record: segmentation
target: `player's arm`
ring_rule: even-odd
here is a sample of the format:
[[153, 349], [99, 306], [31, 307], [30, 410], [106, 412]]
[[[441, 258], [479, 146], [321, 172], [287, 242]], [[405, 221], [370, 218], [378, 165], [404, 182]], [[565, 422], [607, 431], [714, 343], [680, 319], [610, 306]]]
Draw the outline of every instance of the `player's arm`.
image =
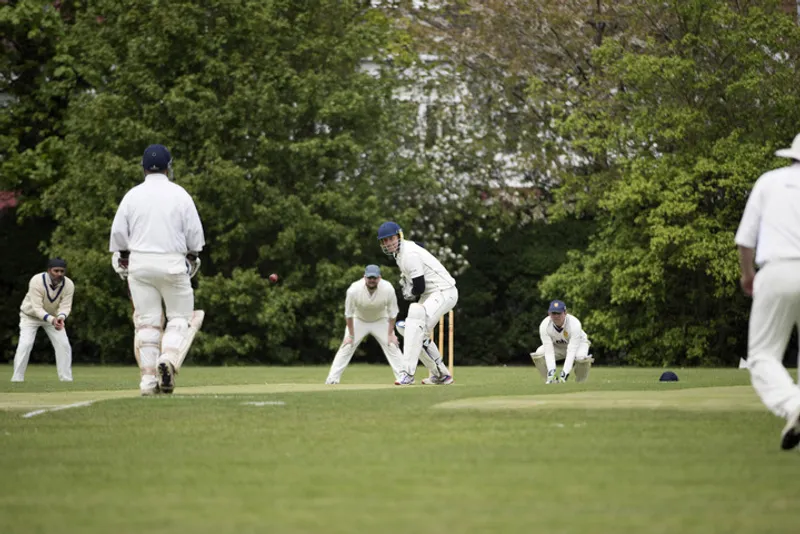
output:
[[41, 275], [36, 275], [30, 280], [29, 285], [28, 292], [23, 303], [21, 311], [27, 315], [52, 323], [56, 319], [48, 313], [43, 307], [45, 295], [45, 288]]
[[184, 217], [186, 244], [189, 253], [197, 257], [205, 245], [204, 234], [201, 221], [195, 204], [191, 197], [186, 193], [187, 200], [184, 211]]
[[761, 181], [759, 180], [755, 185], [749, 197], [735, 237], [735, 241], [737, 245], [741, 278], [740, 284], [744, 292], [748, 295], [752, 295], [755, 275], [755, 259], [757, 240], [761, 219]]
[[59, 305], [57, 317], [65, 321], [71, 312], [74, 294], [74, 284], [65, 278], [62, 299]]
[[399, 312], [399, 308], [396, 294], [392, 285], [388, 282], [386, 282], [385, 289], [387, 296], [387, 314], [389, 318], [388, 323], [388, 335], [389, 343], [398, 344], [395, 334], [395, 327], [397, 316]]
[[127, 219], [127, 211], [128, 207], [127, 196], [122, 199], [114, 218], [111, 229], [109, 247], [109, 252], [124, 252], [123, 256], [126, 260], [129, 249], [129, 229]]
[[553, 342], [550, 336], [547, 332], [547, 327], [549, 323], [546, 318], [540, 325], [539, 330], [540, 338], [543, 348], [544, 346], [545, 357], [555, 357], [555, 352]]
[[417, 254], [410, 254], [406, 260], [405, 265], [405, 269], [412, 285], [411, 289], [411, 293], [413, 296], [418, 297], [423, 294], [425, 290], [424, 267], [421, 257]]
[[567, 315], [567, 321], [565, 325], [566, 330], [569, 332], [569, 338], [567, 346], [567, 359], [571, 356], [574, 357], [577, 353], [580, 344], [584, 337], [581, 322], [575, 317], [571, 315]]
[[[345, 314], [347, 329], [347, 337], [349, 337], [349, 343], [352, 343], [354, 338], [354, 319], [356, 308], [355, 298], [353, 294], [352, 289], [348, 289], [345, 304]], [[344, 344], [348, 343], [347, 338]]]

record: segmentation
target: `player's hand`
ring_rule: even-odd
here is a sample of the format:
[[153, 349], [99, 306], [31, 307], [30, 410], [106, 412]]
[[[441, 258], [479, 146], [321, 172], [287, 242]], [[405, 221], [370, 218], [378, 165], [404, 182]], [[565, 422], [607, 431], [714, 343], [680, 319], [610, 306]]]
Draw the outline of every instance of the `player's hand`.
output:
[[352, 335], [348, 334], [344, 337], [343, 346], [350, 345], [352, 345], [354, 341], [354, 337]]
[[745, 274], [740, 277], [740, 284], [744, 293], [748, 296], [753, 296], [754, 275], [749, 275]]
[[64, 328], [65, 322], [63, 318], [61, 317], [57, 317], [53, 322], [53, 326], [54, 326], [56, 330], [61, 330]]
[[394, 345], [399, 348], [399, 342], [397, 337], [394, 333], [390, 333], [388, 337], [388, 344], [390, 345]]

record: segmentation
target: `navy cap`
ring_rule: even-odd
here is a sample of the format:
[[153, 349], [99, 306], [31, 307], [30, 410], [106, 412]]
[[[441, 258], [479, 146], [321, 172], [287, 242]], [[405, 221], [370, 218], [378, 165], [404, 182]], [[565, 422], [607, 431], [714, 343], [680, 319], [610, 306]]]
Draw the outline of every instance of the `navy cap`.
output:
[[675, 373], [670, 371], [663, 372], [660, 378], [659, 381], [664, 382], [675, 382], [679, 381], [678, 377]]
[[59, 257], [55, 257], [48, 260], [47, 265], [47, 269], [58, 268], [62, 268], [66, 269], [67, 265], [67, 261]]
[[170, 167], [172, 160], [172, 158], [168, 150], [165, 146], [159, 144], [149, 145], [145, 151], [142, 160], [142, 165], [145, 170], [154, 172], [163, 171], [167, 171]]
[[563, 301], [559, 300], [552, 300], [549, 305], [548, 313], [558, 313], [565, 312], [566, 307]]
[[366, 266], [364, 274], [365, 277], [381, 277], [381, 273], [380, 269], [378, 265], [371, 264]]

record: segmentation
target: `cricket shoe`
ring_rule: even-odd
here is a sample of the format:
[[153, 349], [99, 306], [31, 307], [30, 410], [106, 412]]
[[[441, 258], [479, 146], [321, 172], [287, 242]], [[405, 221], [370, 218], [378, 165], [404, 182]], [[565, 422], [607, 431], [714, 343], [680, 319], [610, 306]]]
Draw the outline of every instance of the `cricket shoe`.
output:
[[798, 409], [789, 417], [786, 425], [782, 432], [781, 448], [784, 450], [790, 450], [800, 445], [800, 409]]
[[422, 380], [421, 383], [427, 385], [451, 385], [454, 381], [451, 375], [444, 375], [441, 377], [431, 376], [427, 378]]
[[564, 372], [563, 369], [558, 379], [558, 382], [563, 383], [565, 383], [567, 380], [569, 376], [569, 374]]
[[393, 383], [398, 386], [413, 385], [414, 383], [414, 376], [410, 375], [406, 373], [402, 373], [400, 378]]
[[173, 393], [175, 384], [175, 373], [173, 365], [164, 355], [159, 358], [157, 369], [159, 378], [158, 386], [161, 392], [165, 394], [169, 394]]
[[325, 382], [326, 385], [335, 385], [339, 384], [339, 380], [336, 380], [328, 378]]
[[556, 376], [554, 368], [553, 370], [548, 370], [545, 384], [552, 384], [559, 383], [559, 377]]

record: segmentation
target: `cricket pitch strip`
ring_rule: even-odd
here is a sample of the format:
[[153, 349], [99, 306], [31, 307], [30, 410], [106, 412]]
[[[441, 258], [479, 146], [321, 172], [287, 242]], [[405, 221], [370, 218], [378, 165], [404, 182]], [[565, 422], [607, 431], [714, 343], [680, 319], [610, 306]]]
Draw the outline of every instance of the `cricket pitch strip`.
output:
[[665, 391], [597, 391], [541, 395], [480, 397], [462, 399], [441, 403], [435, 406], [435, 409], [496, 411], [549, 409], [659, 409], [697, 411], [731, 411], [754, 410], [762, 411], [765, 409], [751, 386], [729, 386], [680, 389]]
[[[61, 408], [88, 404], [107, 400], [140, 397], [140, 390], [123, 390], [107, 391], [90, 391], [31, 392], [31, 393], [16, 392], [0, 394], [0, 410], [40, 410], [55, 411]], [[206, 395], [210, 396], [221, 395], [250, 395], [301, 392], [373, 390], [394, 388], [395, 386], [387, 384], [339, 384], [335, 386], [320, 384], [262, 384], [179, 387], [172, 396], [176, 397]]]

